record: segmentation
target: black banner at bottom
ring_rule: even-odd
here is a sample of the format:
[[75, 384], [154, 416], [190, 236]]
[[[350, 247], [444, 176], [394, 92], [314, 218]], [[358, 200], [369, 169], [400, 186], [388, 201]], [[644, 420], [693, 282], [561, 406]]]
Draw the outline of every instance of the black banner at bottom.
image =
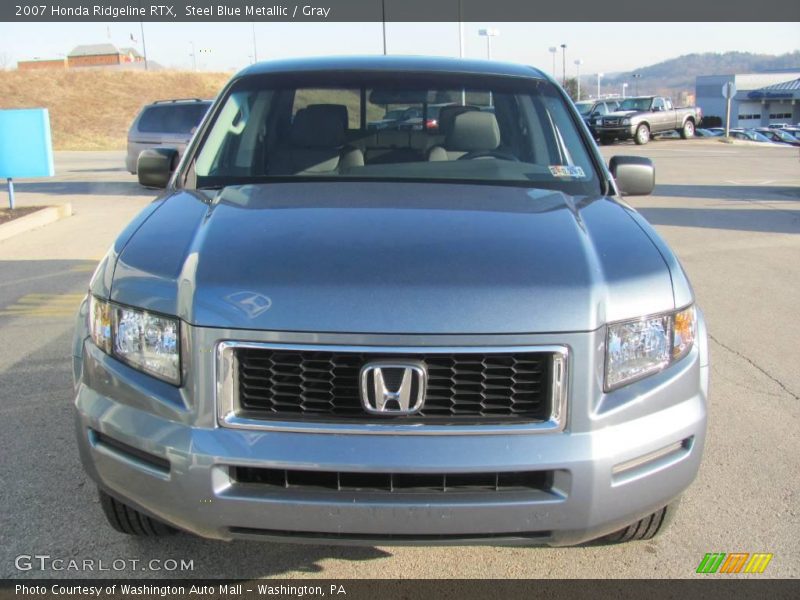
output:
[[229, 598], [252, 600], [304, 598], [361, 599], [417, 598], [500, 599], [515, 598], [555, 600], [561, 598], [594, 600], [600, 598], [631, 598], [651, 600], [692, 598], [704, 596], [734, 598], [759, 599], [767, 597], [773, 600], [800, 597], [800, 580], [789, 580], [724, 578], [714, 576], [706, 579], [688, 580], [601, 580], [582, 579], [566, 580], [413, 580], [329, 580], [317, 579], [295, 580], [193, 580], [186, 579], [150, 580], [77, 579], [73, 580], [3, 580], [0, 584], [0, 600], [73, 600], [95, 598], [102, 600], [145, 600], [186, 598], [200, 600], [213, 600]]

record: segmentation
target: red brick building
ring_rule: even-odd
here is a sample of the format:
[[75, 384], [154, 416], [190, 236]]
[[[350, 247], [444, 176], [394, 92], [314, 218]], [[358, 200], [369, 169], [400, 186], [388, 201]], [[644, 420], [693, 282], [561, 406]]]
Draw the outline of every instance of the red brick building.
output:
[[67, 62], [65, 58], [60, 58], [58, 59], [35, 59], [23, 61], [18, 61], [17, 68], [21, 70], [57, 69], [67, 69]]
[[111, 66], [129, 63], [137, 63], [143, 61], [143, 57], [133, 48], [124, 48], [120, 49], [109, 43], [102, 44], [80, 45], [74, 48], [67, 56], [68, 68]]

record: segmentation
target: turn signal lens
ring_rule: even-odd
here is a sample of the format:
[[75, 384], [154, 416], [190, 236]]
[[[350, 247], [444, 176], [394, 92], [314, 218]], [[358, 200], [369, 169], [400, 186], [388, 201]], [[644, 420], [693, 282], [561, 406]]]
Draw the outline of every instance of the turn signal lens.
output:
[[111, 353], [111, 310], [109, 304], [90, 295], [89, 304], [89, 325], [91, 337], [95, 345], [106, 353]]
[[692, 306], [674, 315], [674, 331], [672, 353], [673, 360], [676, 360], [686, 355], [692, 349], [696, 335], [697, 326], [695, 308]]

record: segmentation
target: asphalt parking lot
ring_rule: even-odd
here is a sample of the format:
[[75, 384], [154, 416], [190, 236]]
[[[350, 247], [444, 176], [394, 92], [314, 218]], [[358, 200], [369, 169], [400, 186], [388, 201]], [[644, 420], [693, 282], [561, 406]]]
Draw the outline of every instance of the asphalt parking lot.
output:
[[[200, 578], [278, 577], [373, 578], [691, 577], [706, 552], [769, 552], [775, 555], [762, 577], [800, 577], [800, 350], [800, 162], [797, 149], [726, 145], [714, 140], [664, 140], [641, 147], [628, 144], [602, 147], [603, 155], [636, 154], [652, 157], [656, 165], [658, 186], [654, 195], [629, 201], [650, 220], [678, 254], [695, 287], [698, 302], [708, 319], [711, 341], [710, 431], [700, 476], [686, 494], [674, 525], [654, 541], [615, 546], [555, 549], [508, 547], [343, 547], [216, 542], [180, 535], [161, 540], [128, 538], [111, 530], [104, 521], [93, 486], [81, 469], [73, 438], [70, 348], [73, 314], [93, 269], [120, 229], [154, 196], [123, 169], [123, 153], [58, 153], [55, 179], [17, 183], [19, 205], [71, 202], [75, 216], [0, 243], [0, 429], [4, 458], [0, 466], [3, 499], [0, 514], [0, 577], [185, 576]], [[188, 572], [134, 569], [100, 572], [16, 570], [14, 558], [22, 554], [81, 560], [192, 560], [195, 569]]]

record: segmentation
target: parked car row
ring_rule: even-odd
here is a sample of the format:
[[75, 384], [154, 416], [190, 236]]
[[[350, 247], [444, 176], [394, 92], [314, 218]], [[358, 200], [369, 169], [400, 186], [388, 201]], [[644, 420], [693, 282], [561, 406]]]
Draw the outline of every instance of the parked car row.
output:
[[[767, 127], [762, 127], [758, 128], [733, 128], [729, 130], [730, 137], [744, 141], [795, 146], [800, 146], [800, 129], [782, 129]], [[724, 135], [725, 131], [723, 127], [716, 127], [705, 130], [703, 135], [720, 137]]]

